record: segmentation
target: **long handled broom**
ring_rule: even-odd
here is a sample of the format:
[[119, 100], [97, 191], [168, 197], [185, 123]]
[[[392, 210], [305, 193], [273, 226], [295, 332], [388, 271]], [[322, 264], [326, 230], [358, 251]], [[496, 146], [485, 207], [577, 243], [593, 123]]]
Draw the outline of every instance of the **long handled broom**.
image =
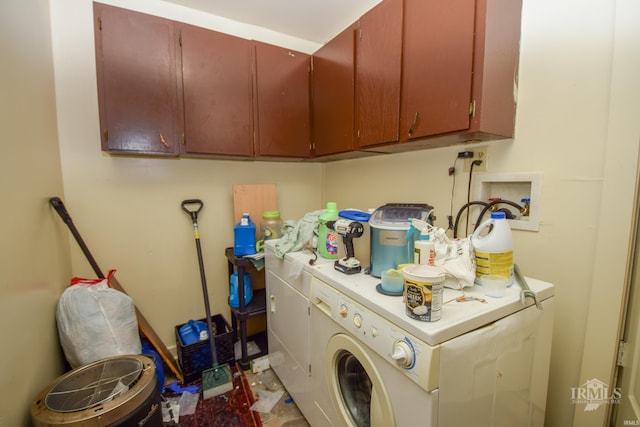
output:
[[206, 320], [212, 357], [212, 368], [203, 371], [202, 377], [203, 397], [205, 399], [224, 393], [233, 389], [233, 383], [231, 374], [231, 370], [228, 364], [220, 366], [218, 364], [214, 335], [214, 331], [212, 327], [211, 314], [202, 253], [198, 224], [198, 214], [203, 206], [203, 202], [198, 199], [190, 199], [182, 201], [181, 206], [184, 211], [189, 214], [192, 220], [201, 280], [205, 308]]

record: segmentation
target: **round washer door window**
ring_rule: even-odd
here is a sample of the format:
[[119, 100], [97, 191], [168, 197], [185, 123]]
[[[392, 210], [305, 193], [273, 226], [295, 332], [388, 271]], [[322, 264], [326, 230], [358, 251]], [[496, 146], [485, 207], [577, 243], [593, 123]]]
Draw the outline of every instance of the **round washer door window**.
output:
[[331, 397], [338, 410], [338, 414], [349, 427], [391, 427], [395, 426], [391, 403], [379, 374], [370, 358], [362, 346], [349, 335], [339, 334], [332, 337], [328, 343], [327, 362], [327, 375]]

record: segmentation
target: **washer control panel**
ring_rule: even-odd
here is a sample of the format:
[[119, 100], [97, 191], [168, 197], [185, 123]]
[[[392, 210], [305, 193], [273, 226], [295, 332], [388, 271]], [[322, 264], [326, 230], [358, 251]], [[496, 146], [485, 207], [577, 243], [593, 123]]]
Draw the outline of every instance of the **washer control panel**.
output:
[[324, 314], [329, 316], [351, 334], [410, 378], [421, 387], [428, 391], [438, 388], [439, 347], [432, 347], [414, 337], [387, 320], [314, 277], [311, 288], [312, 302], [319, 306]]

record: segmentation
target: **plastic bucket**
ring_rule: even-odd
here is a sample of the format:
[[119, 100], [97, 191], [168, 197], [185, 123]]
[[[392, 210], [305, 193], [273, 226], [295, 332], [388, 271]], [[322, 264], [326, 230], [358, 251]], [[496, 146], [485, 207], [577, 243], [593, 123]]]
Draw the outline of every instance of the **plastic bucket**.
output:
[[406, 311], [407, 316], [417, 320], [429, 322], [437, 321], [441, 318], [443, 291], [445, 278], [445, 274], [443, 270], [437, 267], [426, 265], [411, 265], [403, 268]]

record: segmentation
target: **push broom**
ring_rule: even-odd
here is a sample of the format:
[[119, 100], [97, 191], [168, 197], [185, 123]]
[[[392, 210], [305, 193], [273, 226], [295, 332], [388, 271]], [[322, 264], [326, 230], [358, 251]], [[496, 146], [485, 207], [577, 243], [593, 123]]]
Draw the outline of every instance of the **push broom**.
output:
[[192, 221], [199, 265], [204, 301], [207, 326], [212, 358], [212, 368], [203, 370], [202, 377], [203, 399], [207, 399], [224, 393], [233, 389], [233, 384], [230, 366], [226, 364], [219, 366], [217, 358], [217, 353], [212, 325], [211, 314], [203, 261], [198, 225], [198, 214], [203, 206], [203, 202], [198, 199], [190, 199], [182, 201], [181, 205], [182, 209], [191, 217]]

